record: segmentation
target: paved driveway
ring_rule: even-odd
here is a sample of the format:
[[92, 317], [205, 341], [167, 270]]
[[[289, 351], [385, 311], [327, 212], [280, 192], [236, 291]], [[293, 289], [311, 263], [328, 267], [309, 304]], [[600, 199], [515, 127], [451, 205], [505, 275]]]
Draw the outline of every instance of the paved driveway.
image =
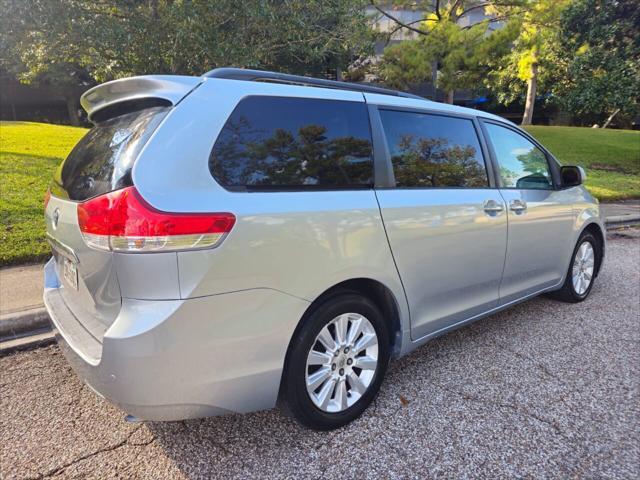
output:
[[540, 298], [436, 340], [393, 365], [376, 404], [357, 422], [333, 434], [306, 431], [276, 411], [166, 424], [124, 424], [123, 414], [100, 399], [79, 383], [55, 346], [0, 358], [0, 476], [4, 478], [41, 478], [50, 476], [92, 478], [268, 478], [291, 477], [327, 478], [534, 477], [639, 478], [640, 474], [640, 239], [612, 239], [607, 264], [589, 300], [579, 305], [568, 305]]

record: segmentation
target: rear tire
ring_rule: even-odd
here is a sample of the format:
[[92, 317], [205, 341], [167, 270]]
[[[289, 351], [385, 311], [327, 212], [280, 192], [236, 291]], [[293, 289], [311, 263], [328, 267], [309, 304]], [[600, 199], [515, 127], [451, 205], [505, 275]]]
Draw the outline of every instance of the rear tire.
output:
[[331, 296], [318, 306], [304, 319], [298, 334], [292, 341], [283, 377], [282, 396], [286, 408], [301, 424], [316, 430], [332, 430], [343, 426], [360, 416], [376, 396], [384, 377], [389, 360], [389, 332], [381, 312], [374, 302], [359, 294], [349, 292]]
[[600, 264], [601, 246], [597, 238], [591, 232], [583, 232], [579, 238], [573, 251], [571, 259], [564, 283], [561, 289], [550, 293], [549, 297], [568, 303], [577, 303], [586, 299], [591, 292], [597, 271], [596, 268]]

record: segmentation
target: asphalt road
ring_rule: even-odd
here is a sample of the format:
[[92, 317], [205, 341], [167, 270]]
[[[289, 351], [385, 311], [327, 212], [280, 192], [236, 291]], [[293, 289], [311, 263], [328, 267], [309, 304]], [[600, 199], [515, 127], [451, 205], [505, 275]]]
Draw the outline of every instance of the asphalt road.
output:
[[0, 478], [13, 478], [282, 478], [286, 477], [325, 478], [502, 478], [509, 477], [594, 478], [640, 478], [640, 239], [611, 239], [607, 262], [589, 300], [574, 306], [539, 298], [440, 338], [392, 365], [377, 402], [357, 422], [339, 431], [324, 434], [305, 430], [276, 411], [174, 423], [126, 424], [122, 414], [80, 384], [55, 346], [0, 358]]

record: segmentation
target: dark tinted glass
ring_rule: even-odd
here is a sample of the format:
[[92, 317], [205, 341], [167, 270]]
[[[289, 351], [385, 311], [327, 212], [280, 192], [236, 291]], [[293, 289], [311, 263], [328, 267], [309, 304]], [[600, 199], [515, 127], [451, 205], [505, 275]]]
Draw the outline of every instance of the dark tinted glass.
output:
[[510, 129], [493, 124], [485, 124], [499, 164], [502, 187], [507, 188], [530, 189], [553, 189], [553, 184], [545, 154], [531, 142], [523, 136]]
[[478, 138], [473, 124], [471, 120], [442, 116], [409, 112], [382, 110], [380, 113], [391, 156], [397, 187], [464, 187], [471, 188], [488, 186], [488, 178]]
[[56, 196], [80, 201], [124, 187], [131, 185], [131, 170], [138, 154], [167, 111], [167, 108], [156, 107], [119, 116], [96, 125], [82, 138], [56, 172], [50, 191]]
[[241, 101], [231, 115], [221, 132], [215, 144], [209, 160], [209, 168], [214, 177], [221, 185], [229, 187], [277, 188], [316, 187], [322, 188], [366, 186], [373, 185], [373, 168], [371, 140], [365, 103], [312, 99], [253, 96]]

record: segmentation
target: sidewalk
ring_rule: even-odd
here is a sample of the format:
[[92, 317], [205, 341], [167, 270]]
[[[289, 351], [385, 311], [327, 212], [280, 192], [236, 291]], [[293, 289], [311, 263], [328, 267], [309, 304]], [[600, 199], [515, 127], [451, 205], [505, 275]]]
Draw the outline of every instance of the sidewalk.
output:
[[[22, 333], [48, 327], [48, 318], [42, 302], [43, 278], [43, 265], [31, 265], [29, 266], [10, 267], [0, 269], [0, 339], [18, 336]], [[606, 214], [608, 225], [612, 225], [637, 221], [640, 224], [640, 200], [632, 200], [615, 203], [601, 204]]]
[[43, 285], [43, 264], [4, 268], [0, 269], [0, 353], [7, 353], [41, 344], [43, 345], [52, 342], [54, 338], [53, 334], [50, 330], [48, 315], [44, 307], [42, 299]]
[[605, 213], [607, 219], [607, 223], [616, 223], [615, 219], [620, 222], [640, 220], [640, 200], [629, 200], [613, 203], [602, 203], [601, 206]]
[[38, 307], [42, 307], [43, 277], [43, 264], [4, 268], [0, 269], [0, 316]]
[[[49, 329], [48, 316], [44, 307], [42, 298], [43, 288], [43, 264], [3, 268], [0, 270], [0, 350], [11, 350], [14, 345], [19, 347], [24, 340], [19, 338], [24, 335], [30, 335], [30, 341], [34, 339], [31, 334], [45, 332]], [[48, 341], [52, 338], [50, 332], [38, 340]]]

